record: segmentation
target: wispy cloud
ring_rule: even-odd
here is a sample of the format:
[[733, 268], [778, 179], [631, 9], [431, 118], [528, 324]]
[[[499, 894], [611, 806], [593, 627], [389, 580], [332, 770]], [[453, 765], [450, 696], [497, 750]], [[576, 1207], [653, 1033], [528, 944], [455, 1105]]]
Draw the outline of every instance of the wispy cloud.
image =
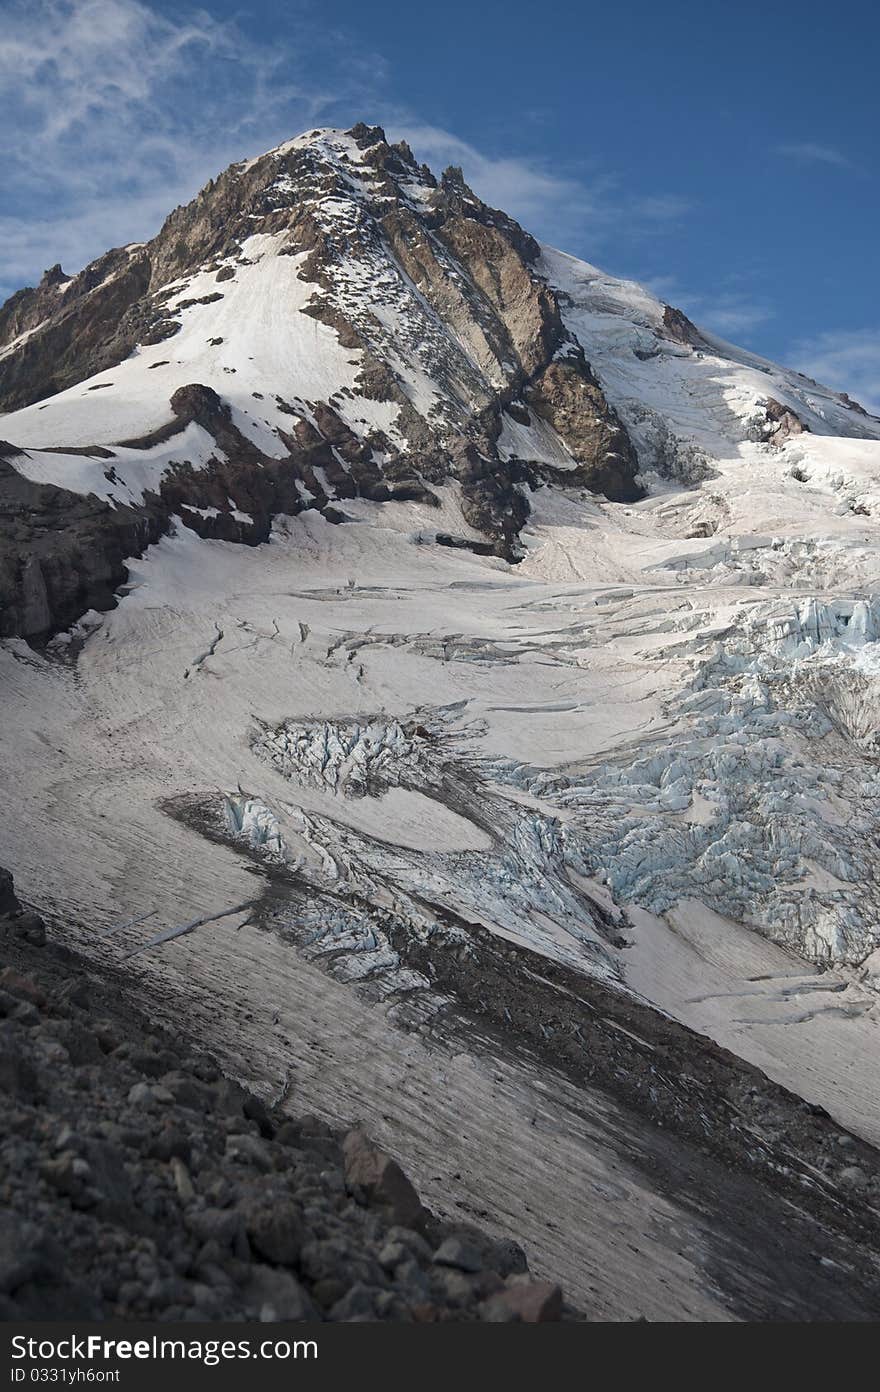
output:
[[693, 314], [705, 327], [722, 336], [748, 336], [752, 331], [771, 320], [775, 314], [775, 310], [769, 303], [751, 299], [744, 295], [732, 294], [722, 294], [715, 298], [707, 296], [696, 296], [692, 306]]
[[492, 157], [447, 130], [397, 116], [386, 120], [390, 135], [407, 140], [418, 157], [436, 168], [451, 164], [458, 165], [477, 194], [487, 202], [511, 214], [538, 237], [565, 245], [586, 240], [600, 249], [610, 238], [636, 240], [650, 233], [674, 229], [692, 209], [691, 201], [671, 192], [643, 196], [627, 191], [618, 177], [604, 174], [588, 181], [554, 173], [533, 160], [508, 156]]
[[449, 165], [461, 166], [467, 180], [484, 200], [527, 222], [549, 203], [554, 207], [567, 198], [584, 199], [584, 190], [576, 182], [553, 174], [527, 161], [512, 157], [493, 158], [481, 152], [449, 131], [403, 118], [391, 118], [386, 124], [390, 138], [404, 139], [410, 143], [417, 157], [438, 170]]
[[394, 103], [387, 62], [304, 5], [290, 4], [271, 43], [247, 30], [245, 18], [224, 21], [203, 10], [160, 12], [142, 0], [6, 0], [0, 34], [0, 101], [7, 116], [7, 137], [0, 146], [0, 182], [4, 195], [0, 224], [0, 299], [59, 259], [69, 272], [113, 245], [150, 238], [172, 206], [187, 199], [230, 162], [260, 152], [313, 125], [347, 125], [358, 118], [383, 123], [392, 138], [408, 138], [417, 154], [437, 168], [457, 163], [480, 196], [518, 217], [536, 235], [569, 247], [618, 248], [678, 227], [691, 206], [674, 191], [631, 192], [613, 173], [584, 180], [509, 153], [489, 154]]
[[[114, 242], [144, 239], [156, 230], [164, 215], [232, 160], [267, 147], [312, 124], [325, 122], [347, 102], [369, 101], [384, 70], [381, 62], [355, 61], [341, 40], [318, 82], [307, 70], [306, 56], [251, 39], [234, 21], [221, 21], [200, 10], [169, 18], [137, 0], [15, 0], [5, 8], [0, 37], [0, 99], [7, 116], [7, 135], [0, 150], [0, 180], [6, 205], [0, 221], [0, 287], [12, 288], [61, 256], [75, 269]], [[15, 114], [15, 139], [10, 138], [10, 113]]]
[[795, 343], [787, 356], [796, 368], [822, 383], [847, 392], [873, 413], [880, 414], [880, 329], [864, 329], [828, 331]]
[[825, 144], [809, 142], [782, 143], [774, 147], [775, 154], [802, 164], [822, 164], [843, 169], [855, 169], [854, 163], [846, 154], [835, 147]]
[[766, 297], [746, 290], [723, 287], [711, 294], [690, 290], [674, 277], [655, 277], [645, 282], [649, 289], [660, 298], [680, 308], [698, 325], [723, 337], [742, 341], [747, 345], [752, 332], [775, 317], [776, 309]]

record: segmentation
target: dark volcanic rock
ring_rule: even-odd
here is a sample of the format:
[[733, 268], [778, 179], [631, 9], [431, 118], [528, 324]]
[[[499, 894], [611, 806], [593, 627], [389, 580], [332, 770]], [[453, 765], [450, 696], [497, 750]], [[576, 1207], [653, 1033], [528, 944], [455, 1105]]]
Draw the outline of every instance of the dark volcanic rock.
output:
[[708, 346], [704, 338], [696, 327], [681, 310], [669, 305], [664, 305], [663, 324], [665, 336], [680, 344], [696, 348], [704, 348]]
[[631, 502], [643, 495], [635, 480], [638, 464], [634, 448], [620, 420], [605, 398], [582, 353], [578, 350], [567, 357], [550, 363], [528, 389], [525, 395], [530, 407], [553, 426], [577, 462], [577, 469], [566, 474], [566, 480], [604, 494], [613, 501]]
[[[42, 947], [46, 941], [45, 926], [39, 915], [23, 907], [16, 896], [12, 875], [0, 866], [0, 946], [5, 938], [11, 938], [35, 948]], [[23, 978], [12, 967], [4, 967], [0, 975], [0, 989], [18, 996], [22, 995]], [[24, 980], [24, 998], [32, 1000], [36, 998], [28, 994], [28, 983]], [[42, 994], [37, 986], [36, 1004], [43, 1004]]]
[[26, 333], [28, 337], [0, 362], [0, 409], [10, 411], [52, 394], [122, 361], [144, 337], [152, 318], [141, 303], [150, 283], [150, 258], [145, 248], [110, 250], [75, 278], [59, 277], [60, 267], [46, 273], [38, 288], [21, 290], [0, 308], [0, 348]]
[[[294, 142], [247, 164], [233, 165], [169, 218], [150, 243], [110, 251], [72, 278], [53, 266], [36, 288], [19, 291], [0, 311], [0, 411], [14, 411], [124, 362], [137, 347], [173, 339], [187, 314], [225, 298], [221, 289], [174, 298], [194, 274], [207, 271], [222, 283], [235, 281], [244, 243], [256, 231], [282, 237], [279, 253], [304, 257], [297, 274], [314, 292], [302, 312], [332, 328], [342, 349], [358, 351], [356, 389], [327, 384], [327, 399], [282, 406], [297, 390], [297, 381], [254, 381], [253, 399], [273, 398], [291, 417], [290, 430], [278, 429], [280, 448], [266, 455], [239, 429], [218, 385], [188, 384], [164, 401], [156, 373], [156, 428], [136, 440], [102, 440], [65, 450], [107, 459], [110, 484], [124, 467], [113, 453], [170, 445], [168, 468], [157, 492], [133, 509], [22, 481], [15, 473], [15, 443], [0, 450], [0, 634], [37, 638], [67, 626], [88, 608], [105, 609], [125, 577], [124, 560], [158, 539], [175, 513], [204, 538], [256, 544], [268, 538], [274, 516], [312, 506], [342, 520], [336, 502], [355, 497], [437, 503], [432, 485], [460, 479], [465, 516], [494, 553], [514, 561], [528, 506], [522, 486], [550, 475], [527, 460], [502, 460], [497, 449], [503, 410], [525, 396], [535, 413], [561, 434], [578, 467], [564, 480], [626, 501], [637, 497], [635, 451], [590, 368], [564, 328], [557, 296], [538, 273], [539, 245], [513, 219], [481, 202], [454, 167], [437, 180], [416, 162], [405, 143], [389, 144], [381, 128], [358, 125], [350, 133], [363, 155], [356, 192], [347, 174], [353, 162], [343, 148], [331, 157], [320, 143]], [[382, 304], [410, 294], [400, 329], [406, 351], [438, 393], [435, 405], [417, 407], [399, 373], [396, 334], [381, 322]], [[374, 428], [358, 436], [340, 415], [340, 397], [396, 405], [395, 439]], [[195, 465], [172, 447], [189, 422], [197, 422], [216, 443], [216, 453]], [[325, 196], [338, 199], [346, 216], [328, 219], [319, 212]], [[381, 282], [376, 298], [350, 290], [354, 279]], [[209, 316], [206, 341], [221, 347], [225, 335], [212, 334]]]
[[12, 875], [0, 866], [0, 918], [19, 911], [20, 906], [14, 892], [14, 884]]
[[92, 495], [86, 496], [26, 479], [0, 456], [0, 637], [39, 637], [72, 624], [88, 609], [105, 610], [115, 603], [114, 592], [126, 579], [125, 559], [157, 540], [166, 522], [158, 508], [113, 507]]
[[[473, 1229], [448, 1229], [427, 1213], [401, 1167], [358, 1130], [342, 1138], [326, 1122], [274, 1113], [179, 1036], [158, 1036], [121, 977], [102, 973], [54, 944], [39, 949], [23, 937], [5, 938], [7, 966], [0, 977], [0, 1085], [4, 1122], [0, 1139], [0, 1314], [8, 1320], [60, 1319], [417, 1320], [426, 1306], [436, 1319], [479, 1320], [486, 1297], [503, 1291], [510, 1246]], [[0, 925], [24, 915], [7, 872], [0, 870]], [[460, 1263], [445, 1267], [431, 1262], [432, 1248], [411, 1224], [430, 1227], [432, 1243]]]

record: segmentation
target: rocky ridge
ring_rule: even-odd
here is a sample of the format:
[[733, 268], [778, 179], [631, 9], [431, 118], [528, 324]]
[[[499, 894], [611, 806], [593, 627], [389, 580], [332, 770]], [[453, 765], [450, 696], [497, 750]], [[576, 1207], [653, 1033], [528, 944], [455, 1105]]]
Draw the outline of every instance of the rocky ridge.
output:
[[[347, 132], [315, 130], [228, 169], [170, 215], [153, 240], [109, 251], [74, 277], [53, 266], [37, 287], [18, 291], [0, 310], [0, 464], [0, 636], [46, 637], [92, 608], [105, 609], [126, 579], [126, 561], [180, 523], [205, 538], [256, 544], [268, 540], [275, 519], [312, 508], [341, 523], [351, 500], [419, 502], [439, 510], [451, 488], [459, 516], [453, 528], [438, 523], [435, 540], [518, 561], [535, 491], [586, 489], [601, 499], [633, 503], [663, 479], [694, 484], [714, 476], [713, 457], [747, 440], [777, 451], [814, 431], [870, 440], [880, 434], [880, 423], [847, 397], [725, 344], [646, 292], [539, 244], [508, 215], [481, 202], [454, 167], [437, 179], [403, 143], [390, 144], [381, 128], [359, 124]], [[23, 490], [10, 469], [41, 488]], [[68, 493], [89, 498], [84, 514]]]
[[[186, 506], [186, 523], [205, 536], [252, 543], [267, 540], [273, 518], [313, 505], [336, 519], [347, 498], [437, 501], [434, 488], [449, 478], [460, 484], [463, 517], [491, 550], [515, 560], [520, 530], [529, 512], [523, 485], [553, 476], [624, 501], [638, 498], [636, 451], [564, 319], [557, 295], [539, 273], [540, 247], [514, 220], [482, 203], [453, 168], [438, 181], [404, 144], [389, 145], [381, 128], [360, 125], [345, 134], [314, 132], [253, 161], [231, 167], [187, 205], [174, 211], [152, 242], [111, 251], [73, 278], [52, 267], [37, 288], [18, 292], [0, 311], [0, 409], [15, 414], [163, 344], [161, 360], [154, 357], [157, 429], [123, 440], [98, 426], [85, 444], [61, 439], [52, 449], [106, 459], [110, 497], [87, 518], [55, 523], [68, 509], [55, 484], [29, 493], [23, 510], [14, 489], [0, 492], [0, 539], [7, 561], [0, 596], [0, 633], [36, 635], [61, 626], [90, 606], [105, 608], [107, 575], [122, 583], [125, 555], [139, 553]], [[295, 258], [297, 278], [307, 287], [303, 303], [284, 312], [320, 322], [357, 369], [349, 386], [329, 375], [320, 398], [298, 396], [299, 383], [285, 373], [252, 379], [252, 398], [273, 403], [271, 443], [259, 445], [217, 384], [193, 378], [162, 399], [162, 369], [176, 358], [177, 338], [191, 310], [216, 307], [269, 242], [272, 255]], [[121, 520], [112, 484], [145, 452], [171, 441], [167, 468]], [[515, 455], [499, 447], [508, 407], [514, 420], [535, 425], [554, 442], [555, 466], [538, 450]], [[199, 459], [173, 446], [192, 423], [201, 428], [208, 446]], [[23, 511], [52, 542], [45, 559], [21, 522]], [[363, 402], [381, 403], [384, 428], [359, 421]], [[220, 350], [225, 338], [212, 332], [210, 311], [204, 318], [206, 343]], [[117, 383], [103, 380], [87, 390], [116, 392]], [[15, 437], [3, 459], [17, 457]]]

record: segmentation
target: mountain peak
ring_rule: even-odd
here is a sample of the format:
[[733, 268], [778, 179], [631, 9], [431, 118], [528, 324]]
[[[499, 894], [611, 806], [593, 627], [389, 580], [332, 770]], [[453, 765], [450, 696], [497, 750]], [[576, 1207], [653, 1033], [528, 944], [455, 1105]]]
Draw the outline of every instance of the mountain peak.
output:
[[[835, 394], [823, 395], [700, 332], [682, 315], [635, 287], [541, 246], [512, 217], [483, 203], [453, 165], [437, 180], [404, 143], [390, 144], [381, 126], [359, 123], [349, 130], [313, 129], [254, 159], [232, 165], [169, 216], [153, 240], [110, 251], [72, 278], [53, 266], [35, 290], [20, 291], [0, 311], [0, 402], [3, 437], [19, 450], [15, 471], [41, 485], [84, 492], [100, 501], [96, 567], [121, 577], [123, 559], [167, 528], [182, 506], [201, 535], [253, 543], [268, 539], [275, 516], [312, 508], [338, 520], [353, 499], [413, 501], [440, 511], [443, 489], [453, 488], [458, 521], [440, 529], [451, 541], [515, 561], [524, 554], [521, 536], [535, 488], [584, 488], [611, 501], [635, 501], [653, 476], [706, 477], [717, 443], [695, 438], [691, 420], [648, 404], [684, 354], [706, 389], [724, 401], [727, 437], [780, 444], [792, 434], [829, 429], [869, 437], [877, 425]], [[27, 596], [23, 568], [12, 571], [4, 621], [9, 631], [67, 622], [91, 592], [79, 558], [76, 573], [41, 581], [38, 603]], [[734, 380], [742, 402], [732, 411], [718, 371]], [[82, 537], [75, 527], [69, 539], [70, 558], [83, 556]]]
[[362, 122], [357, 122], [347, 133], [361, 149], [366, 149], [379, 143], [388, 144], [384, 129], [378, 125], [370, 126]]

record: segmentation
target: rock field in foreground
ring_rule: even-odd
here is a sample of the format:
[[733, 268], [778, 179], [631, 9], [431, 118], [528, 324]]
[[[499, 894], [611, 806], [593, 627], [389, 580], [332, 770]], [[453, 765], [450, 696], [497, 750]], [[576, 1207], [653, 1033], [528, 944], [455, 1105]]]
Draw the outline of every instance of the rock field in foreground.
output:
[[0, 1156], [0, 1319], [302, 1320], [435, 1322], [452, 1320], [547, 1321], [564, 1317], [560, 1287], [530, 1278], [523, 1250], [510, 1241], [494, 1241], [476, 1230], [441, 1224], [422, 1204], [402, 1169], [358, 1128], [339, 1135], [321, 1120], [273, 1111], [222, 1074], [212, 1059], [180, 1038], [155, 1032], [116, 978], [102, 978], [68, 949], [47, 941], [41, 920], [16, 903], [10, 876], [0, 870], [0, 926], [4, 963], [0, 972], [0, 1074], [5, 1124]]

